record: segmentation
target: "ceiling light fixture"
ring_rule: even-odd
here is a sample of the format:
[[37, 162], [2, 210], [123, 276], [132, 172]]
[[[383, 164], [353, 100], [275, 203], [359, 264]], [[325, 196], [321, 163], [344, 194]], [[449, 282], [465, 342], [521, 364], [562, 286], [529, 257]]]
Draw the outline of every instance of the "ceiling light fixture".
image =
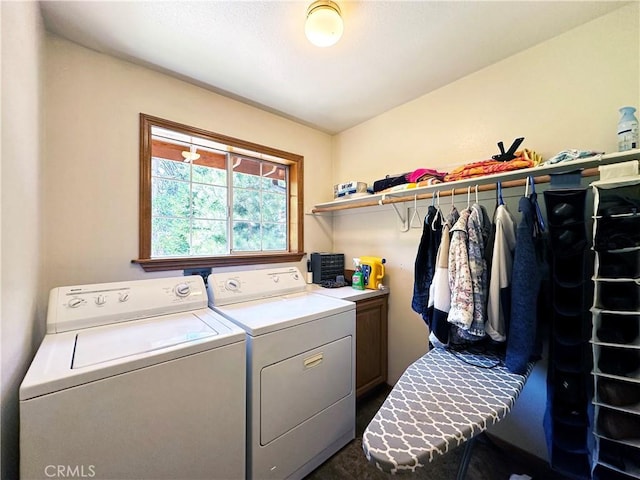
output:
[[320, 47], [327, 47], [335, 44], [341, 37], [343, 32], [344, 26], [339, 6], [335, 2], [328, 0], [319, 0], [314, 2], [308, 7], [305, 25], [305, 34], [309, 41], [313, 44]]

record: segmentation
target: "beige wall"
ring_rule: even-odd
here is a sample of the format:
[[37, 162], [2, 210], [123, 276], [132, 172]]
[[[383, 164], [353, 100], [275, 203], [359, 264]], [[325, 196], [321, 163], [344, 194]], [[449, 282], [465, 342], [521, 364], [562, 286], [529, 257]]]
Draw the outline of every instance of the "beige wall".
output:
[[[331, 198], [331, 185], [339, 181], [355, 179], [367, 181], [421, 166], [448, 167], [495, 153], [497, 139], [509, 143], [515, 136], [526, 135], [526, 145], [548, 155], [567, 147], [614, 150], [618, 106], [640, 104], [638, 5], [633, 5], [499, 63], [332, 138], [317, 131], [156, 72], [78, 46], [47, 34], [41, 59], [42, 26], [35, 2], [1, 2], [2, 30], [2, 189], [1, 284], [2, 368], [2, 478], [13, 478], [17, 462], [17, 387], [42, 333], [47, 292], [53, 286], [151, 277], [129, 261], [138, 253], [138, 114], [142, 112], [297, 153], [305, 157], [305, 211]], [[414, 258], [420, 231], [398, 233], [394, 210], [387, 208], [355, 210], [335, 215], [305, 216], [305, 249], [344, 251], [348, 257], [363, 254], [388, 257], [388, 282], [392, 288], [389, 335], [390, 380], [394, 382], [409, 363], [426, 350], [422, 320], [410, 310]], [[522, 417], [524, 422], [537, 422], [535, 409]], [[153, 276], [176, 275], [181, 272], [165, 272]], [[41, 80], [47, 80], [41, 100]]]
[[[334, 141], [334, 183], [349, 180], [373, 181], [388, 174], [400, 173], [422, 167], [436, 167], [443, 170], [471, 161], [486, 159], [498, 151], [495, 142], [503, 140], [508, 147], [515, 137], [526, 136], [524, 145], [548, 157], [566, 148], [595, 149], [611, 152], [616, 150], [616, 125], [619, 117], [618, 108], [624, 105], [640, 106], [640, 70], [639, 3], [630, 5], [466, 77], [335, 136]], [[386, 256], [388, 280], [391, 290], [389, 319], [389, 381], [394, 383], [410, 363], [427, 350], [427, 331], [421, 318], [411, 310], [413, 265], [421, 232], [418, 228], [405, 233], [400, 232], [395, 212], [390, 206], [364, 208], [334, 214], [334, 251], [345, 252], [347, 258], [360, 255]], [[541, 407], [531, 408], [531, 402], [541, 402], [544, 408], [544, 379], [538, 372], [535, 377], [542, 381], [527, 388], [534, 391], [529, 403], [525, 394], [519, 404], [537, 414], [519, 416], [523, 424], [520, 438], [530, 439], [527, 430], [532, 423], [541, 429]], [[540, 429], [532, 451], [542, 458], [546, 456]], [[509, 441], [522, 444], [517, 433]]]
[[41, 216], [40, 197], [41, 159], [41, 74], [43, 30], [38, 4], [34, 2], [0, 2], [1, 28], [1, 99], [2, 105], [1, 162], [1, 242], [0, 261], [1, 273], [0, 294], [1, 406], [1, 455], [0, 479], [16, 479], [18, 470], [18, 388], [42, 334], [39, 324], [43, 316], [37, 302], [41, 275], [40, 232]]
[[[46, 127], [44, 189], [45, 206], [44, 213], [46, 288], [62, 285], [125, 280], [147, 276], [139, 266], [129, 263], [138, 256], [138, 204], [139, 154], [138, 125], [140, 112], [277, 148], [304, 156], [304, 189], [306, 202], [312, 204], [323, 200], [331, 184], [331, 136], [157, 72], [86, 49], [54, 36], [48, 36], [46, 43]], [[305, 215], [305, 251], [331, 249], [331, 221]], [[182, 275], [180, 271], [152, 274], [158, 276]]]

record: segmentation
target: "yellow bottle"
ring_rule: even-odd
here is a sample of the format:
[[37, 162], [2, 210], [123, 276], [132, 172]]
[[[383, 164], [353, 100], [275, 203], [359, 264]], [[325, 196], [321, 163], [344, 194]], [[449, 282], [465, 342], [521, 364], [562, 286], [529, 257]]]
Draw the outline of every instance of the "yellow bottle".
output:
[[369, 256], [360, 256], [360, 261], [364, 285], [368, 289], [379, 289], [382, 284], [382, 281], [385, 274], [385, 269], [384, 265], [386, 262], [385, 258]]

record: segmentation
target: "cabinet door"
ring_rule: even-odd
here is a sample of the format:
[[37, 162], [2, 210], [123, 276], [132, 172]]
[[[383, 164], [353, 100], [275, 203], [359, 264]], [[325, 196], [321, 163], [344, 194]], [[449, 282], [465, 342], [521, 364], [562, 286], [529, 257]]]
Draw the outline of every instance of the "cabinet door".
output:
[[356, 396], [360, 397], [375, 387], [386, 382], [387, 378], [387, 297], [383, 296], [356, 302]]

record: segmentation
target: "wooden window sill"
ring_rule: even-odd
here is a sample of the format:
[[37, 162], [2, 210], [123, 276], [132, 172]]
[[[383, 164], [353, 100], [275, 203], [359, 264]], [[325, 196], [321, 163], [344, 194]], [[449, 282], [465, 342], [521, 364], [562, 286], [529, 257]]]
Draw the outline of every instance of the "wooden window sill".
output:
[[130, 262], [138, 264], [147, 272], [151, 272], [171, 270], [181, 270], [202, 267], [217, 267], [251, 265], [281, 263], [299, 262], [305, 254], [304, 252], [300, 253], [293, 253], [283, 253], [247, 255], [236, 255], [221, 257], [191, 257], [169, 258], [145, 259], [135, 259]]

